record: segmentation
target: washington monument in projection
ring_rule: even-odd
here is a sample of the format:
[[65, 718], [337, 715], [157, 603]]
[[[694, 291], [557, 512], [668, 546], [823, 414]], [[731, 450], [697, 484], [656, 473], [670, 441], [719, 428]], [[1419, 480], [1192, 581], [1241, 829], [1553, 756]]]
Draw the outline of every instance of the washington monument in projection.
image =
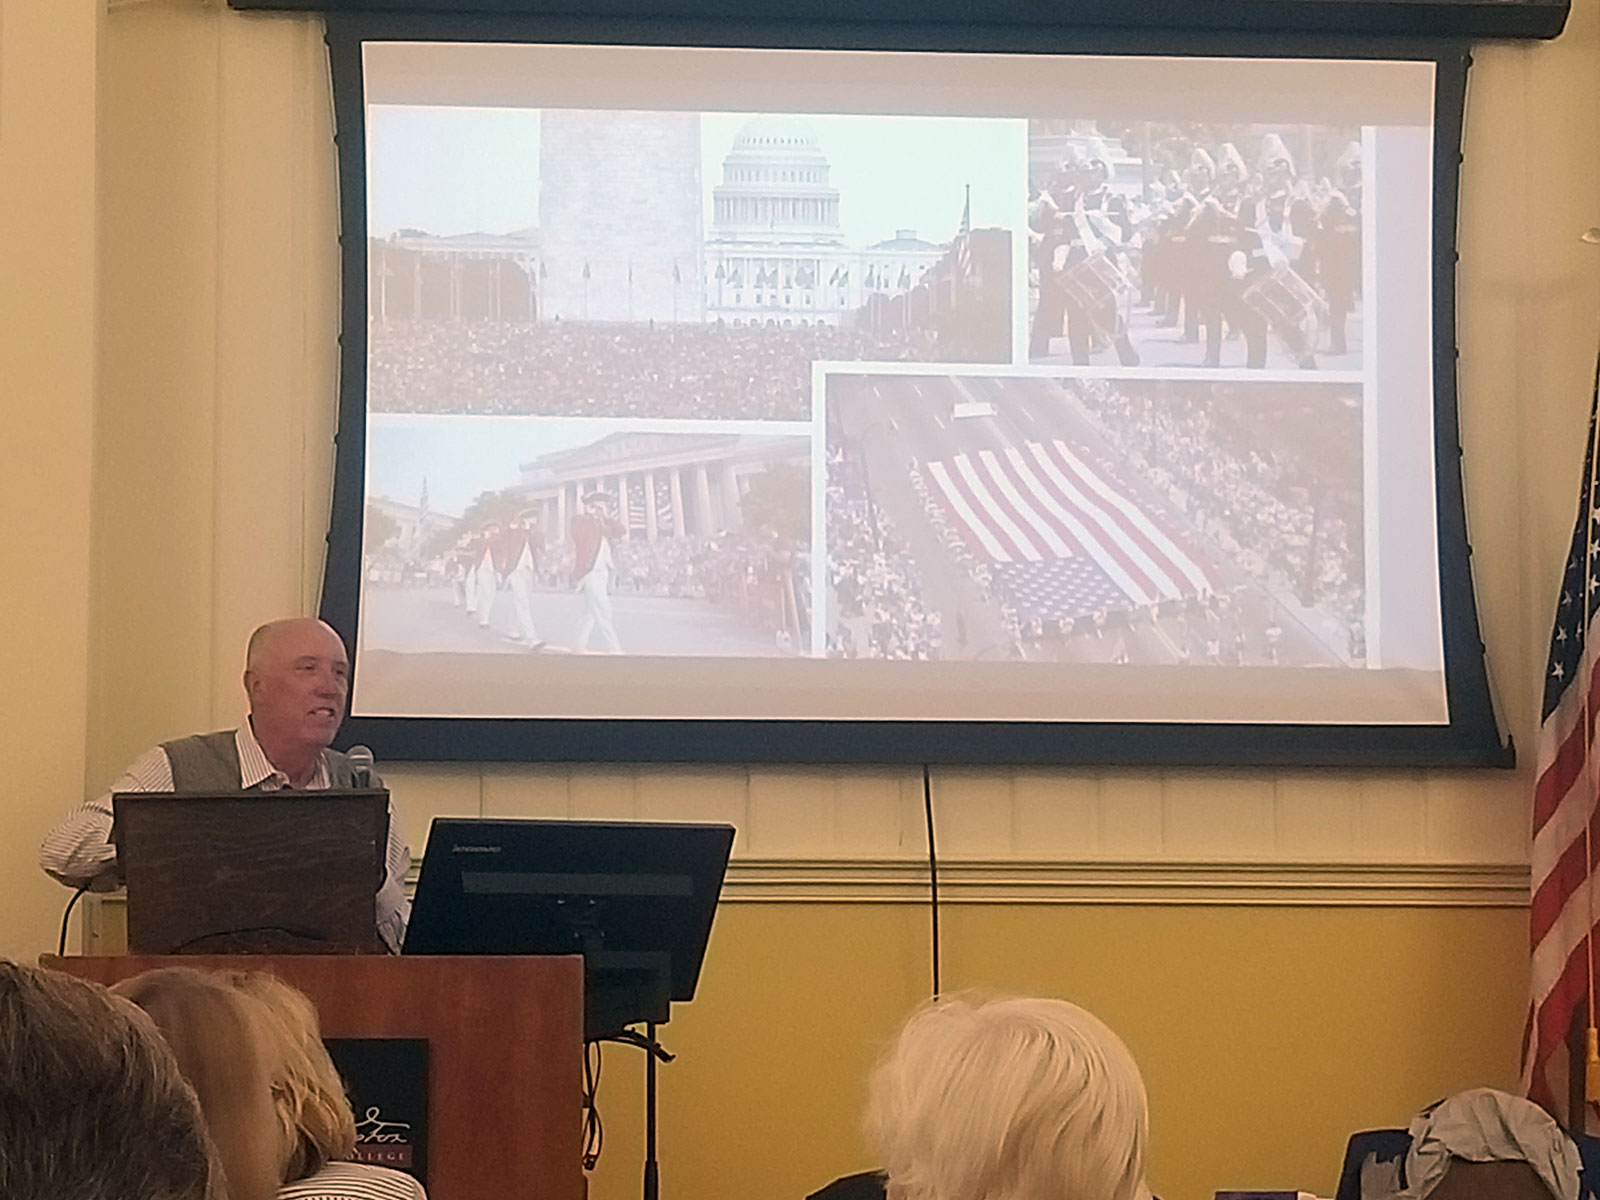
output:
[[704, 312], [700, 114], [620, 111], [544, 110], [541, 115], [540, 149], [541, 317], [569, 321], [646, 322], [703, 322]]

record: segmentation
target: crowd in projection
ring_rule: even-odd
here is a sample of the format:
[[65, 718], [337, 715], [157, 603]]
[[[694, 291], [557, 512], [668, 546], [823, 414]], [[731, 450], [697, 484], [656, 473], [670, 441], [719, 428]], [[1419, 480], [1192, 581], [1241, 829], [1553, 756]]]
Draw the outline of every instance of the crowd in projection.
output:
[[1071, 386], [1111, 442], [1126, 455], [1128, 466], [1150, 480], [1255, 581], [1275, 593], [1296, 595], [1306, 608], [1317, 608], [1345, 623], [1352, 658], [1363, 657], [1365, 603], [1359, 408], [1352, 391], [1330, 401], [1288, 398], [1265, 410], [1226, 396], [1220, 402], [1171, 387], [1119, 388], [1097, 380]]
[[828, 576], [836, 618], [826, 640], [827, 654], [838, 658], [932, 659], [943, 656], [942, 614], [925, 603], [915, 566], [890, 518], [870, 504], [866, 482], [859, 465], [836, 450], [830, 460], [827, 494], [828, 532]]
[[[1361, 358], [1357, 314], [1362, 280], [1362, 147], [1356, 132], [1304, 126], [1284, 130], [1299, 146], [1292, 152], [1284, 134], [1256, 127], [1117, 126], [1135, 146], [1092, 129], [1057, 137], [1061, 157], [1030, 181], [1029, 215], [1033, 311], [1028, 348], [1031, 360], [1135, 366], [1270, 367], [1359, 369]], [[1053, 123], [1035, 122], [1034, 138], [1044, 138]]]
[[922, 360], [931, 356], [930, 334], [913, 328], [849, 329], [822, 326], [752, 327], [665, 325], [409, 321], [373, 325], [370, 331], [369, 394], [372, 411], [636, 417], [805, 420], [811, 415], [812, 360]]

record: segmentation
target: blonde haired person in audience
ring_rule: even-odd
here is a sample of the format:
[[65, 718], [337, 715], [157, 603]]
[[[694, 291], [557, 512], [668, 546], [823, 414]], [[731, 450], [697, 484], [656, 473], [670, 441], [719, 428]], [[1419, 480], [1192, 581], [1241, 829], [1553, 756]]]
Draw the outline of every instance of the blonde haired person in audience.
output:
[[228, 1175], [229, 1200], [427, 1200], [420, 1184], [408, 1175], [381, 1167], [340, 1161], [354, 1153], [354, 1120], [342, 1083], [321, 1042], [314, 1005], [300, 992], [272, 976], [165, 967], [125, 980], [113, 989], [146, 1009], [172, 1045], [180, 1066], [194, 1085]]
[[206, 1133], [197, 1098], [179, 1071], [173, 1055], [145, 1015], [100, 987], [60, 973], [0, 961], [0, 1195], [9, 1200], [223, 1200], [223, 1173]]
[[1125, 1045], [1108, 1027], [1084, 1009], [1059, 999], [954, 995], [925, 1004], [913, 1013], [881, 1058], [868, 1083], [867, 1128], [881, 1155], [891, 1200], [1149, 1200], [1144, 1171], [1148, 1124], [1146, 1095], [1138, 1067]]
[[322, 1041], [318, 1012], [308, 996], [270, 973], [239, 971], [229, 977], [235, 987], [261, 1002], [275, 1020], [273, 1036], [278, 1039], [276, 1061], [284, 1074], [284, 1084], [276, 1093], [280, 1138], [289, 1149], [284, 1168], [285, 1185], [279, 1190], [278, 1200], [427, 1200], [422, 1186], [411, 1176], [379, 1166], [350, 1162], [356, 1143], [355, 1121], [345, 1087]]

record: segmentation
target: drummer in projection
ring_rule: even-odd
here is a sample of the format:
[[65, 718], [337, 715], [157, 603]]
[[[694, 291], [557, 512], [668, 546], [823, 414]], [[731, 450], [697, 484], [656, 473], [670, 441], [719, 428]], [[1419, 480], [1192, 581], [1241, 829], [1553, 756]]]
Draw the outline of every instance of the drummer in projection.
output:
[[[1325, 319], [1326, 305], [1298, 270], [1317, 224], [1316, 211], [1305, 188], [1298, 181], [1294, 163], [1280, 135], [1269, 133], [1262, 140], [1253, 202], [1240, 211], [1248, 223], [1243, 244], [1229, 265], [1235, 277], [1243, 282], [1243, 301], [1261, 318], [1300, 368], [1315, 369], [1317, 339]], [[1264, 362], [1251, 361], [1250, 367], [1264, 366]]]
[[1125, 199], [1110, 190], [1111, 167], [1105, 143], [1095, 140], [1086, 151], [1074, 145], [1049, 188], [1035, 202], [1029, 221], [1036, 238], [1040, 280], [1040, 300], [1030, 352], [1036, 358], [1049, 354], [1049, 340], [1059, 333], [1056, 313], [1045, 297], [1051, 296], [1063, 316], [1072, 360], [1075, 365], [1088, 365], [1093, 352], [1109, 343], [1123, 366], [1138, 366], [1140, 359], [1129, 338], [1126, 313], [1137, 286], [1127, 270], [1124, 247], [1133, 230]]

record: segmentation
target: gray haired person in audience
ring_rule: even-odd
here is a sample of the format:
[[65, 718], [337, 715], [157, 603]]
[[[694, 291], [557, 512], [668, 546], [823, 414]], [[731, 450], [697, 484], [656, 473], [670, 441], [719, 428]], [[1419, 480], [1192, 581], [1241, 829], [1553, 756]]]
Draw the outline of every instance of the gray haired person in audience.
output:
[[929, 1002], [914, 1012], [879, 1062], [869, 1081], [867, 1126], [886, 1170], [890, 1200], [1149, 1200], [1144, 1174], [1148, 1126], [1146, 1094], [1138, 1068], [1126, 1046], [1106, 1025], [1080, 1007], [1059, 999], [957, 995]]
[[133, 1005], [111, 995], [103, 988], [60, 973], [0, 961], [0, 1195], [9, 1200], [220, 1200], [225, 1194], [221, 1170], [205, 1130], [196, 1096], [181, 1075], [174, 1057], [148, 1018]]

